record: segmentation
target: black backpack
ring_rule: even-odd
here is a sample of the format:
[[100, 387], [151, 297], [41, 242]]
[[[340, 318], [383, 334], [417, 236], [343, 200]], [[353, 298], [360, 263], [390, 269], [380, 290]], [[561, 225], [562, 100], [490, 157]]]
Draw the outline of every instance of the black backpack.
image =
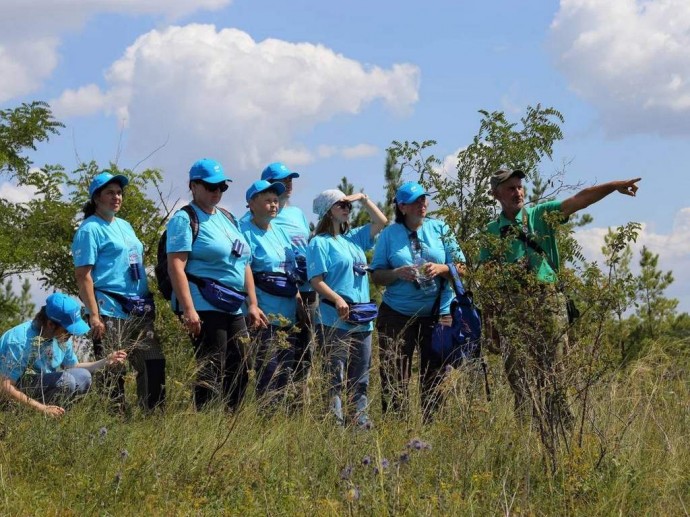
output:
[[[166, 300], [170, 300], [173, 292], [172, 283], [168, 272], [167, 241], [167, 230], [165, 230], [159, 240], [157, 251], [157, 261], [154, 269], [155, 277], [157, 281], [159, 291]], [[199, 220], [196, 211], [192, 206], [188, 204], [180, 208], [187, 213], [190, 219], [190, 224], [192, 232], [192, 244], [196, 239], [199, 232]], [[239, 227], [235, 217], [228, 211], [220, 207], [215, 207], [226, 216], [234, 226]]]

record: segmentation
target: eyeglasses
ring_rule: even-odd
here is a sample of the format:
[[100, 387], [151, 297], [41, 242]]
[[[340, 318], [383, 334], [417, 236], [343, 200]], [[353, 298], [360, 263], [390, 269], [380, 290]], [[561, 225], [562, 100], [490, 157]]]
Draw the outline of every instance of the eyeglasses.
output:
[[206, 190], [210, 192], [215, 192], [219, 190], [223, 193], [227, 191], [229, 187], [228, 187], [227, 183], [223, 182], [219, 183], [208, 183], [204, 181], [199, 181], [196, 183], [203, 185]]
[[343, 209], [352, 210], [353, 204], [348, 201], [339, 201], [333, 204], [339, 208]]

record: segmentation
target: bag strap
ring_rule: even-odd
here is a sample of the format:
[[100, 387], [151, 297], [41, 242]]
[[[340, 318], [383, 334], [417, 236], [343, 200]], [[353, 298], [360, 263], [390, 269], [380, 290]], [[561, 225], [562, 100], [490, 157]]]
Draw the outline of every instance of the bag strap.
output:
[[[529, 233], [529, 222], [526, 211], [523, 206], [522, 213], [522, 226], [516, 237], [519, 240], [534, 251], [541, 255], [547, 262], [550, 268], [556, 273], [558, 273], [558, 269], [552, 261], [549, 256], [537, 241], [533, 239]], [[505, 237], [507, 235], [501, 232], [501, 237]], [[500, 222], [500, 217], [498, 221]]]
[[440, 304], [441, 296], [445, 288], [446, 282], [445, 278], [441, 278], [439, 290], [431, 310], [431, 317], [436, 320], [438, 320], [440, 316]]

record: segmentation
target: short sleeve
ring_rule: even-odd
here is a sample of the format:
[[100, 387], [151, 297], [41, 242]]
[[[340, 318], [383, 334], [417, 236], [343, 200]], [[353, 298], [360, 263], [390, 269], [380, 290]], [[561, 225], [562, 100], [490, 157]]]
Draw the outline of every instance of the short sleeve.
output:
[[327, 270], [327, 255], [322, 244], [322, 239], [317, 237], [310, 241], [307, 251], [307, 274], [309, 279], [324, 274]]
[[98, 253], [98, 244], [95, 236], [88, 228], [82, 227], [77, 230], [72, 245], [72, 252], [74, 267], [80, 267], [90, 265], [95, 265]]
[[374, 248], [374, 252], [370, 266], [372, 270], [381, 270], [390, 269], [391, 267], [388, 257], [389, 257], [389, 238], [391, 226], [389, 226], [381, 232]]
[[171, 219], [168, 223], [167, 228], [166, 253], [191, 252], [192, 248], [192, 231], [188, 214], [180, 209]]

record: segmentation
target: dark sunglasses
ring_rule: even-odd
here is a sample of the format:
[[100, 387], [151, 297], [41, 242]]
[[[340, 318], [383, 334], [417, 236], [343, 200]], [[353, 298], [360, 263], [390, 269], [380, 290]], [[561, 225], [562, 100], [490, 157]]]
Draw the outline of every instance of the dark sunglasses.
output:
[[352, 210], [353, 204], [348, 201], [339, 201], [334, 204], [334, 205], [342, 209], [345, 209]]
[[206, 190], [210, 192], [215, 192], [219, 189], [222, 193], [227, 191], [229, 187], [226, 182], [216, 183], [208, 183], [204, 181], [198, 181], [199, 184], [203, 185]]

